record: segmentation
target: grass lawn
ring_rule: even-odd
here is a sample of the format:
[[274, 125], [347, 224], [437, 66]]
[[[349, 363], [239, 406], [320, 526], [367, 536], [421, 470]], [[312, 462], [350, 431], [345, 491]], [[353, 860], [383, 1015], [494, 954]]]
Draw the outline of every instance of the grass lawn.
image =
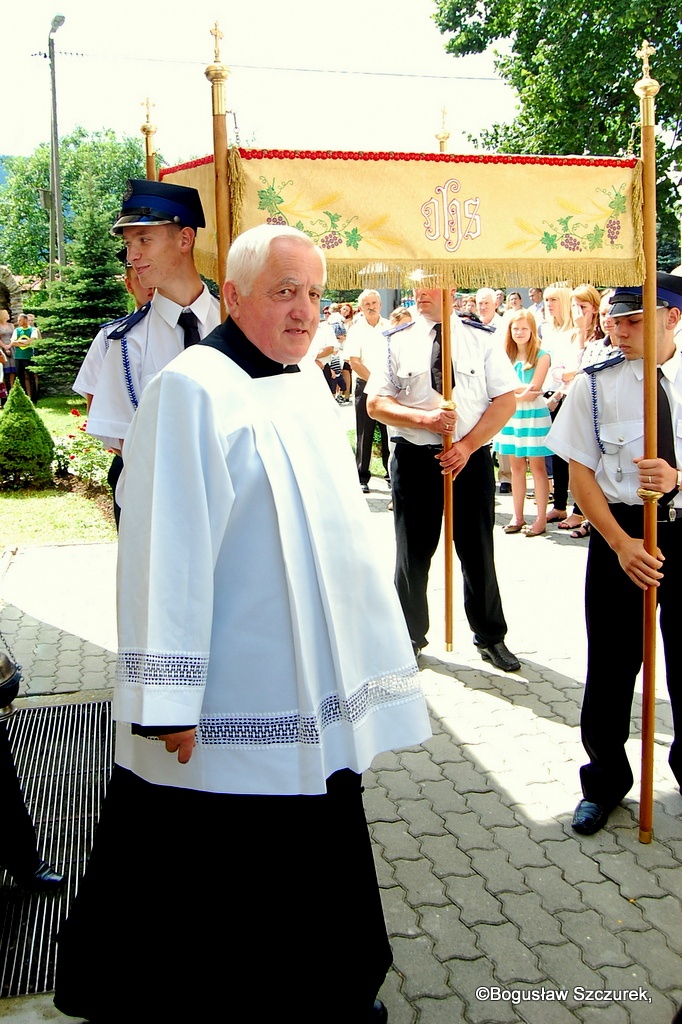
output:
[[[107, 492], [89, 493], [75, 480], [71, 489], [60, 486], [53, 489], [37, 491], [0, 491], [0, 549], [33, 545], [115, 541], [116, 533], [111, 506], [111, 495]], [[74, 428], [83, 423], [86, 415], [85, 401], [79, 395], [72, 395], [41, 399], [37, 411], [54, 437], [64, 436], [74, 432]], [[73, 416], [71, 409], [79, 410], [80, 417]]]

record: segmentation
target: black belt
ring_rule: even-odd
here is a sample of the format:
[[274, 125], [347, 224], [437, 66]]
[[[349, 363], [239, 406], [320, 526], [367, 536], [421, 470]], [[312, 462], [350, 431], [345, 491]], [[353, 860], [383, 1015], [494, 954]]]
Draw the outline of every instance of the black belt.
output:
[[413, 447], [426, 450], [441, 451], [443, 450], [443, 444], [429, 444], [419, 445], [400, 436], [395, 436], [390, 439], [397, 445], [409, 445]]

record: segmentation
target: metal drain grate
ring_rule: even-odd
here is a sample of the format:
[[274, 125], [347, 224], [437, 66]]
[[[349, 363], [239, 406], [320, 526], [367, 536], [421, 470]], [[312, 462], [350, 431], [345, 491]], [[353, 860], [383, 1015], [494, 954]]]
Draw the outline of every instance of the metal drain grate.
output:
[[26, 803], [35, 823], [39, 850], [47, 861], [65, 875], [66, 881], [60, 896], [27, 895], [13, 885], [10, 877], [0, 869], [0, 997], [10, 997], [51, 991], [54, 987], [55, 943], [60, 924], [66, 916], [90, 851], [101, 805], [112, 768], [113, 753], [111, 707], [109, 702], [21, 708], [8, 720], [8, 732]]

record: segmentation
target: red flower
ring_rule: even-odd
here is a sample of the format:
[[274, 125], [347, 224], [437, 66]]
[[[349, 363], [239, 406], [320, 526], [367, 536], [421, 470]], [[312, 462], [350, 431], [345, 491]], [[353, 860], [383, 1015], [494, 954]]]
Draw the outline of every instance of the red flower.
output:
[[78, 417], [80, 417], [81, 414], [79, 410], [75, 408], [71, 408], [71, 415]]

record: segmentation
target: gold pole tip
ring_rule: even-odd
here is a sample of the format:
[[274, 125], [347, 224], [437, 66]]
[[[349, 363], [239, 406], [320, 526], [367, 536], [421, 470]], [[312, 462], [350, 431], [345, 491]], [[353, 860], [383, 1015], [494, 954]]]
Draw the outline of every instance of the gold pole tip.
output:
[[651, 844], [653, 834], [651, 830], [648, 830], [640, 828], [639, 833], [639, 842], [643, 844]]

